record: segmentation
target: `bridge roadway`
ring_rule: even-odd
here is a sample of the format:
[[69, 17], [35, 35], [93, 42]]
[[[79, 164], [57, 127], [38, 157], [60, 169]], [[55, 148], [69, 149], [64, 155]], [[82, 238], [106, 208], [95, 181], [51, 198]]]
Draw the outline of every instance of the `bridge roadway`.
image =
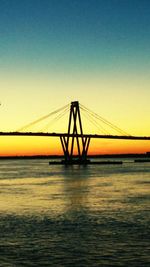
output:
[[74, 134], [62, 133], [58, 133], [52, 132], [54, 133], [34, 132], [0, 132], [0, 136], [38, 136], [45, 137], [43, 136], [52, 137], [77, 137], [94, 138], [111, 139], [115, 139], [132, 140], [150, 140], [150, 136], [135, 136], [129, 135], [131, 136], [119, 135], [108, 135], [90, 134], [82, 134], [84, 135], [78, 134]]

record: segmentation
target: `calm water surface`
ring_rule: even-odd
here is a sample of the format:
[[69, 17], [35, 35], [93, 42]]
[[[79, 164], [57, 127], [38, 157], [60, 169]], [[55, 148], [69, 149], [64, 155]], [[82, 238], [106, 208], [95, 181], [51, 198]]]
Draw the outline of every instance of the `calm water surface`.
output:
[[93, 266], [130, 266], [134, 267], [143, 266], [150, 266], [150, 251], [149, 247], [150, 225], [150, 215], [149, 211], [150, 197], [149, 185], [150, 183], [150, 163], [135, 163], [130, 160], [125, 160], [124, 165], [106, 165], [74, 166], [65, 167], [60, 165], [48, 165], [48, 160], [0, 160], [0, 167], [0, 266], [4, 267], [41, 266], [39, 267], [52, 266], [76, 266], [80, 267]]

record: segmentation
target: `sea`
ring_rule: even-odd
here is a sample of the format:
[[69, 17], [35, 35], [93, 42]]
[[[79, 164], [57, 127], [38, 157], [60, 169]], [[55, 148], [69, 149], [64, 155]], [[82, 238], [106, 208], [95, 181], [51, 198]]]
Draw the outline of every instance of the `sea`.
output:
[[49, 159], [18, 159], [0, 160], [0, 267], [13, 267], [36, 266], [45, 267], [49, 266], [68, 267], [105, 267], [110, 266], [121, 267], [150, 267], [150, 162], [136, 162], [131, 158], [124, 158], [122, 164], [97, 164], [84, 166], [78, 165], [67, 166], [61, 165], [49, 165]]

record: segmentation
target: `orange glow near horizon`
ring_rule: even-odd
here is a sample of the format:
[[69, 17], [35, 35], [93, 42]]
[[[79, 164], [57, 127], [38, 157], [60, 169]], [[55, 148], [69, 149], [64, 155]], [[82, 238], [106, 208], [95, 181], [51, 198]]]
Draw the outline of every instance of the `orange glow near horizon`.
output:
[[60, 154], [60, 147], [61, 149], [59, 142], [54, 139], [56, 138], [51, 139], [46, 137], [44, 138], [40, 137], [1, 137], [0, 142], [0, 156], [17, 156], [36, 155], [43, 155]]
[[[59, 138], [39, 137], [1, 137], [0, 142], [0, 156], [17, 156], [38, 155], [63, 155], [63, 152]], [[141, 153], [145, 153], [150, 150], [150, 141], [117, 140], [101, 139], [97, 140], [93, 139], [90, 144], [88, 154], [116, 154]]]
[[107, 139], [103, 140], [93, 140], [91, 141], [91, 145], [89, 148], [89, 154], [120, 154], [145, 153], [148, 151], [150, 151], [150, 141], [141, 141], [135, 140], [137, 141], [129, 140], [110, 140]]

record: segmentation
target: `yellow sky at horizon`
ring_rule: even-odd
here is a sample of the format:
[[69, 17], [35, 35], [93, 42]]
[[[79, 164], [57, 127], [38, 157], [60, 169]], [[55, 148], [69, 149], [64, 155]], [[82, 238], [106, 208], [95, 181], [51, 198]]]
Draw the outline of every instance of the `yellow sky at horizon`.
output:
[[108, 79], [104, 74], [96, 77], [84, 77], [76, 82], [73, 77], [67, 80], [65, 77], [49, 77], [46, 76], [38, 78], [36, 76], [30, 77], [11, 77], [0, 79], [0, 87], [4, 89], [1, 93], [1, 99], [2, 104], [0, 108], [1, 120], [1, 130], [13, 130], [22, 126], [60, 107], [70, 103], [71, 101], [78, 100], [79, 102], [108, 120], [129, 132], [132, 134], [150, 134], [150, 128], [148, 124], [149, 120], [149, 111], [150, 113], [149, 100], [150, 96], [149, 85], [150, 79], [147, 80], [141, 77], [117, 77], [110, 75]]
[[[150, 79], [142, 75], [136, 76], [121, 74], [118, 78], [110, 72], [109, 79], [104, 73], [100, 75], [96, 74], [88, 77], [84, 75], [77, 80], [73, 75], [69, 79], [63, 74], [57, 79], [56, 75], [48, 77], [46, 73], [38, 77], [32, 73], [26, 77], [21, 74], [17, 77], [17, 71], [15, 76], [9, 74], [7, 80], [5, 75], [0, 80], [0, 87], [3, 88], [0, 99], [2, 103], [0, 107], [1, 127], [0, 131], [15, 131], [21, 127], [71, 102], [77, 100], [93, 111], [132, 135], [150, 136], [149, 116], [150, 112], [149, 100], [150, 96], [149, 85]], [[27, 154], [54, 154], [61, 153], [61, 146], [59, 140], [47, 141], [41, 138], [39, 143], [36, 138], [31, 140], [22, 138], [6, 137], [8, 138], [0, 137], [0, 145], [1, 149], [0, 154], [22, 155]], [[146, 149], [146, 146], [143, 141], [142, 145], [137, 144], [131, 145], [131, 141], [126, 145], [128, 143], [121, 143], [121, 148], [117, 140], [117, 145], [114, 144], [109, 146], [105, 145], [98, 145], [98, 150], [96, 145], [90, 146], [89, 152], [94, 153], [116, 153], [140, 152], [145, 152], [150, 149]], [[53, 132], [67, 132], [69, 112], [65, 117], [56, 124], [55, 121], [48, 131]], [[84, 133], [94, 133], [95, 127], [82, 116], [83, 122]], [[45, 121], [45, 126], [49, 123]]]

